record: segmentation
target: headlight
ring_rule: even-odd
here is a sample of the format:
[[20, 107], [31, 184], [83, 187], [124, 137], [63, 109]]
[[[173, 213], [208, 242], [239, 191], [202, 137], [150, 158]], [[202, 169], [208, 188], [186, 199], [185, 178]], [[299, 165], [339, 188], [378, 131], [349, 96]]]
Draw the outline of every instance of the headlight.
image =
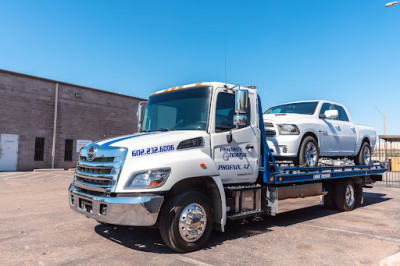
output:
[[300, 133], [300, 132], [297, 126], [293, 124], [278, 124], [278, 128], [281, 135], [299, 135]]
[[166, 181], [170, 173], [171, 169], [169, 168], [164, 168], [160, 169], [155, 169], [136, 173], [131, 177], [126, 185], [126, 187], [137, 188], [150, 188], [159, 187], [163, 185]]
[[203, 138], [201, 137], [196, 138], [190, 139], [180, 142], [177, 148], [179, 151], [179, 149], [183, 149], [195, 147], [199, 147], [203, 145]]

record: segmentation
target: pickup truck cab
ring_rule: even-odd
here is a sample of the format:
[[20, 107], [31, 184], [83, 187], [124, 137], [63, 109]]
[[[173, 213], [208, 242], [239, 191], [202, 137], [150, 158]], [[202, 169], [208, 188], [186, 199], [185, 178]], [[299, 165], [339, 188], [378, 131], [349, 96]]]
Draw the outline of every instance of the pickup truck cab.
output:
[[329, 101], [319, 100], [317, 101], [310, 101], [294, 102], [275, 106], [268, 109], [263, 116], [267, 139], [268, 144], [275, 158], [283, 160], [293, 160], [296, 165], [313, 167], [317, 165], [320, 157], [329, 157], [338, 158], [347, 157], [353, 159], [357, 165], [367, 165], [371, 163], [371, 154], [374, 150], [376, 142], [376, 132], [374, 128], [355, 124], [352, 120], [347, 110], [343, 105]]

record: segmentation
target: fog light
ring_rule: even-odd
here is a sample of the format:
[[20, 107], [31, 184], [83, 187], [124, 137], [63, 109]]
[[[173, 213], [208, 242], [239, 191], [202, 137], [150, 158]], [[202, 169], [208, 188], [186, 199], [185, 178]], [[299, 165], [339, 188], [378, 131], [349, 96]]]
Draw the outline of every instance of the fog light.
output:
[[100, 214], [104, 216], [106, 215], [107, 209], [107, 205], [105, 204], [100, 204]]
[[278, 147], [282, 148], [281, 149], [283, 153], [287, 153], [287, 146], [286, 145], [282, 145]]

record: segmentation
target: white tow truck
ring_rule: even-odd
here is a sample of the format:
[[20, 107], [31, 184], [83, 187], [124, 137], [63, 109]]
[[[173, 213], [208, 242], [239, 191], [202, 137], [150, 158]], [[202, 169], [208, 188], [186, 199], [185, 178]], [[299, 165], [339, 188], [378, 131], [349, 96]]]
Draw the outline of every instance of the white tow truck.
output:
[[261, 104], [256, 88], [249, 86], [245, 87], [215, 82], [209, 82], [176, 87], [157, 92], [150, 96], [148, 102], [140, 104], [138, 112], [138, 133], [131, 135], [95, 142], [82, 149], [73, 181], [69, 188], [69, 205], [75, 211], [105, 224], [135, 226], [155, 226], [159, 228], [163, 240], [167, 246], [179, 252], [189, 252], [199, 249], [206, 244], [213, 230], [223, 231], [228, 220], [257, 218], [261, 215], [275, 215], [289, 208], [294, 199], [309, 204], [322, 204], [348, 212], [362, 203], [362, 187], [382, 179], [382, 174], [386, 169], [380, 164], [336, 167], [284, 167], [277, 164], [267, 144], [263, 121]]

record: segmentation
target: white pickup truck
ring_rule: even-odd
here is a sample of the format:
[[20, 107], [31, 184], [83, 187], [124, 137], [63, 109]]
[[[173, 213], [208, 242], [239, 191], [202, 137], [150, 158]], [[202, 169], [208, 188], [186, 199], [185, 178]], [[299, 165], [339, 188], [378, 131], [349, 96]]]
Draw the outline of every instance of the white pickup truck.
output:
[[318, 101], [306, 101], [287, 103], [269, 108], [263, 115], [268, 144], [275, 158], [286, 160], [293, 160], [296, 165], [313, 167], [317, 165], [320, 157], [329, 157], [338, 158], [347, 157], [353, 159], [357, 165], [369, 165], [371, 162], [371, 154], [374, 150], [376, 142], [376, 132], [374, 128], [367, 126], [358, 125], [354, 124], [344, 105], [329, 101], [320, 100]]

